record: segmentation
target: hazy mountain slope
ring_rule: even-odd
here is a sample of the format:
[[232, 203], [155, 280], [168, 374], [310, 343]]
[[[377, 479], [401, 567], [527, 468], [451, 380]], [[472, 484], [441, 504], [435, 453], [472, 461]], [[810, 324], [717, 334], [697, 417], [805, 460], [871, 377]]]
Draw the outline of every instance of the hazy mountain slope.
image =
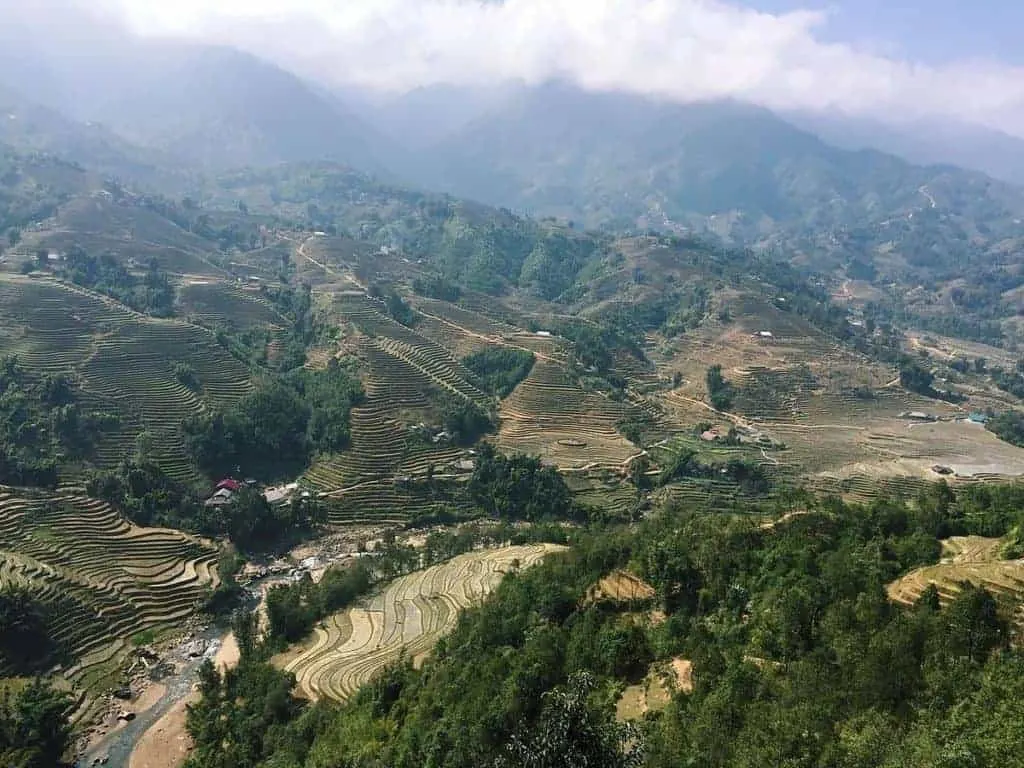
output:
[[370, 171], [380, 171], [393, 148], [343, 106], [335, 96], [258, 57], [229, 48], [166, 40], [140, 40], [110, 32], [98, 46], [79, 39], [65, 48], [51, 45], [45, 36], [27, 31], [24, 39], [12, 41], [0, 60], [10, 84], [21, 92], [76, 121], [101, 123], [132, 143], [173, 156], [175, 165], [190, 164], [212, 169], [303, 160], [330, 159]]
[[923, 164], [944, 163], [978, 171], [1011, 183], [1024, 185], [1024, 140], [998, 131], [970, 125], [949, 122], [923, 121], [891, 125], [872, 120], [825, 114], [792, 114], [785, 118], [838, 147], [855, 150], [869, 147], [893, 154], [914, 163]]
[[[941, 255], [953, 244], [967, 245], [976, 256], [1024, 231], [1014, 220], [1024, 215], [1024, 192], [976, 173], [945, 166], [916, 166], [894, 156], [871, 150], [851, 151], [836, 148], [762, 109], [733, 103], [675, 105], [622, 94], [592, 94], [562, 84], [524, 90], [500, 107], [436, 145], [416, 174], [454, 193], [541, 214], [551, 213], [579, 219], [590, 225], [647, 226], [712, 232], [735, 243], [779, 245], [816, 259], [821, 249], [834, 250], [836, 237], [855, 229], [860, 239], [856, 248], [837, 255], [836, 261], [818, 261], [815, 266], [829, 268], [856, 253], [867, 256], [893, 239], [892, 233], [878, 230], [897, 221], [939, 251], [938, 266], [963, 267], [964, 258]], [[934, 210], [934, 218], [919, 215]]]
[[37, 103], [9, 85], [0, 81], [0, 142], [22, 152], [40, 152], [58, 156], [62, 159], [78, 163], [103, 174], [130, 178], [138, 182], [174, 187], [182, 175], [171, 159], [158, 152], [133, 145], [110, 130], [98, 124], [78, 122], [55, 110]]
[[381, 93], [354, 87], [336, 91], [334, 95], [348, 110], [407, 150], [421, 152], [453, 135], [470, 123], [485, 116], [488, 112], [503, 106], [516, 91], [513, 87], [476, 88], [442, 85], [417, 88], [405, 94]]
[[93, 118], [104, 122], [129, 139], [207, 167], [222, 168], [313, 159], [330, 159], [368, 170], [380, 169], [381, 154], [387, 150], [371, 129], [289, 73], [248, 54], [224, 48], [166, 45], [147, 52], [135, 76], [114, 84], [110, 98], [97, 102], [92, 111]]
[[8, 244], [7, 233], [9, 229], [24, 227], [52, 215], [58, 206], [77, 194], [85, 193], [97, 183], [95, 177], [76, 165], [46, 155], [22, 155], [7, 145], [0, 143], [0, 234], [5, 237], [0, 243], [0, 250]]

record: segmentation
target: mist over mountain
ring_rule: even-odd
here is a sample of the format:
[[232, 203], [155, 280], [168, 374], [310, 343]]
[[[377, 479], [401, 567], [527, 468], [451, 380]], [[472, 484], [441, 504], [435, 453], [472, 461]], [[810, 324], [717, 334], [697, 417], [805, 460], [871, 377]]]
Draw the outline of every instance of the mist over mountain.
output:
[[[963, 133], [921, 129], [915, 134], [849, 118], [804, 114], [783, 116], [742, 101], [715, 99], [691, 104], [616, 90], [588, 90], [567, 80], [482, 86], [434, 85], [399, 93], [330, 85], [327, 72], [319, 81], [306, 80], [256, 55], [227, 47], [180, 40], [137, 38], [116, 27], [104, 27], [94, 39], [7, 33], [9, 70], [11, 115], [0, 139], [23, 149], [47, 151], [108, 173], [156, 183], [157, 168], [174, 173], [213, 173], [239, 167], [315, 161], [337, 162], [385, 179], [540, 215], [555, 215], [590, 227], [698, 233], [736, 244], [783, 248], [817, 268], [832, 269], [849, 262], [855, 252], [910, 241], [916, 263], [934, 262], [949, 270], [965, 263], [965, 247], [976, 258], [1021, 236], [1016, 220], [1024, 216], [1024, 192], [949, 164], [959, 162], [997, 171], [1000, 178], [1015, 178], [1012, 137], [997, 145], [981, 128], [962, 141]], [[889, 232], [896, 220], [909, 232]]]
[[852, 149], [872, 148], [893, 154], [917, 164], [948, 164], [983, 172], [995, 178], [1016, 184], [1024, 184], [1024, 140], [996, 130], [961, 122], [934, 120], [886, 124], [880, 121], [828, 113], [786, 113], [784, 117], [799, 126], [816, 134], [827, 142], [841, 148]]
[[[483, 111], [415, 155], [418, 162], [403, 172], [420, 184], [530, 213], [561, 216], [591, 226], [668, 229], [713, 235], [735, 244], [780, 246], [823, 267], [835, 267], [824, 256], [835, 251], [871, 250], [892, 241], [913, 240], [915, 250], [934, 251], [934, 263], [953, 267], [963, 256], [952, 257], [949, 243], [972, 243], [981, 250], [1022, 234], [1016, 221], [1024, 212], [1024, 191], [974, 172], [947, 165], [918, 165], [873, 149], [842, 149], [762, 108], [736, 102], [713, 102], [683, 105], [624, 93], [591, 93], [563, 82], [537, 87], [521, 87], [499, 101], [478, 108]], [[856, 231], [856, 246], [842, 246], [846, 233]], [[896, 221], [908, 232], [893, 233]], [[928, 259], [920, 252], [915, 258], [921, 264]]]
[[161, 153], [178, 163], [213, 169], [318, 159], [342, 162], [367, 171], [385, 172], [381, 158], [393, 152], [389, 144], [324, 91], [265, 60], [232, 48], [171, 39], [141, 39], [87, 16], [78, 19], [83, 26], [82, 35], [62, 34], [62, 27], [40, 28], [31, 17], [0, 31], [0, 60], [7, 93], [16, 93], [24, 103], [52, 110], [47, 120], [99, 124], [130, 143]]
[[247, 54], [228, 49], [169, 46], [161, 50], [139, 78], [125, 82], [106, 99], [96, 104], [91, 116], [106, 123], [130, 139], [213, 169], [294, 161], [318, 158], [342, 162], [368, 170], [381, 170], [377, 138], [352, 115], [344, 112], [340, 105], [325, 100], [295, 76]]
[[76, 121], [51, 108], [35, 102], [19, 91], [0, 81], [0, 142], [23, 152], [42, 152], [74, 162], [110, 176], [128, 178], [144, 183], [169, 188], [177, 188], [183, 178], [182, 169], [176, 168], [172, 157], [153, 149], [138, 146], [101, 124]]
[[337, 89], [333, 92], [335, 98], [348, 110], [380, 133], [409, 150], [423, 152], [453, 136], [467, 125], [502, 107], [519, 93], [522, 86], [511, 85], [489, 88], [480, 88], [440, 85], [420, 88], [404, 93], [386, 93], [353, 87]]

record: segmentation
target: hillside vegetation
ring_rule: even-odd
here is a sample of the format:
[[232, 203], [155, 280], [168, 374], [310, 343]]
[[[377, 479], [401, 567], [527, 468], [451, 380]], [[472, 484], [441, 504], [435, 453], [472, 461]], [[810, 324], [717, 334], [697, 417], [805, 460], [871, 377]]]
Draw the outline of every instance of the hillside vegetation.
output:
[[[106, 178], [42, 154], [10, 153], [0, 171], [4, 244], [0, 267], [0, 546], [1, 674], [47, 673], [79, 699], [76, 717], [87, 718], [118, 679], [129, 650], [206, 611], [226, 616], [244, 595], [234, 569], [302, 543], [317, 555], [287, 555], [299, 574], [267, 591], [265, 638], [251, 616], [234, 622], [243, 661], [235, 671], [202, 671], [202, 699], [189, 714], [196, 766], [534, 765], [546, 748], [601, 765], [939, 765], [955, 740], [981, 765], [1007, 757], [1009, 746], [976, 726], [978, 712], [1012, 723], [1018, 682], [1016, 566], [996, 557], [1021, 552], [1020, 489], [993, 484], [1024, 474], [1018, 419], [1024, 391], [1009, 312], [1016, 298], [1012, 259], [1018, 192], [948, 169], [913, 169], [881, 155], [839, 153], [760, 112], [722, 105], [613, 111], [617, 98], [576, 95], [596, 118], [585, 126], [562, 119], [549, 88], [522, 101], [520, 121], [471, 127], [462, 149], [501, 164], [502, 189], [515, 191], [520, 166], [536, 181], [522, 207], [565, 205], [561, 221], [405, 188], [326, 161], [256, 167], [195, 180], [188, 193]], [[277, 125], [272, 97], [225, 138], [230, 153], [300, 158], [303, 140], [341, 141], [323, 127], [323, 94], [295, 93], [289, 75], [271, 77], [314, 126]], [[217, 115], [247, 110], [251, 94], [206, 100], [179, 125], [135, 125], [140, 141], [203, 158], [216, 145]], [[250, 61], [211, 51], [173, 90], [148, 97], [186, 105], [211, 61], [234, 78]], [[535, 98], [550, 107], [551, 124], [533, 138], [514, 126], [534, 120]], [[547, 156], [553, 136], [574, 136], [562, 165]], [[452, 172], [491, 173], [482, 159]], [[644, 706], [642, 722], [614, 722]], [[980, 555], [964, 536], [992, 542]], [[715, 138], [736, 150], [725, 160]]]
[[[888, 579], [939, 556], [938, 536], [1016, 522], [1019, 512], [1012, 496], [934, 493], [912, 506], [885, 502], [868, 507], [802, 503], [801, 512], [768, 525], [674, 508], [632, 532], [602, 531], [576, 537], [571, 550], [504, 581], [490, 601], [466, 614], [422, 668], [398, 662], [342, 706], [323, 701], [309, 707], [287, 694], [295, 680], [264, 665], [259, 647], [249, 643], [239, 668], [222, 676], [207, 670], [203, 704], [190, 714], [190, 730], [198, 744], [190, 766], [215, 758], [224, 739], [247, 744], [249, 765], [346, 763], [363, 766], [467, 766], [517, 764], [516, 754], [602, 754], [600, 765], [670, 765], [733, 766], [795, 761], [862, 766], [929, 766], [956, 749], [986, 764], [1013, 753], [1021, 671], [1020, 651], [1010, 649], [1008, 616], [1012, 606], [982, 589], [968, 587], [944, 605], [933, 589], [907, 607], [890, 604], [883, 590]], [[675, 659], [692, 662], [693, 690], [681, 691], [630, 729], [613, 723], [614, 701], [628, 682], [642, 679], [653, 665]], [[584, 599], [595, 584], [615, 567], [631, 567], [653, 587], [656, 596], [620, 606]]]

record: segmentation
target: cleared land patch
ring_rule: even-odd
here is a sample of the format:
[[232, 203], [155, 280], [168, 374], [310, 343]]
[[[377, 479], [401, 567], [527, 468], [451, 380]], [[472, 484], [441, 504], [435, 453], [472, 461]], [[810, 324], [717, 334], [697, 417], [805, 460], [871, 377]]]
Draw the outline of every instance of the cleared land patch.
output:
[[675, 692], [688, 693], [693, 692], [692, 661], [679, 657], [665, 662], [657, 662], [651, 666], [646, 676], [639, 683], [626, 687], [616, 703], [616, 718], [620, 721], [630, 721], [642, 719], [646, 713], [660, 711], [666, 708]]
[[564, 548], [545, 544], [476, 551], [459, 556], [447, 562], [394, 580], [381, 591], [358, 606], [329, 617], [316, 630], [312, 644], [284, 667], [296, 675], [299, 693], [312, 699], [325, 698], [344, 700], [388, 665], [405, 656], [417, 658], [431, 650], [438, 640], [454, 628], [460, 610], [478, 603], [499, 584], [505, 573], [535, 564], [547, 554]]
[[638, 577], [623, 570], [617, 570], [603, 578], [590, 590], [588, 598], [596, 602], [602, 601], [623, 602], [645, 601], [654, 597], [656, 593], [654, 588]]

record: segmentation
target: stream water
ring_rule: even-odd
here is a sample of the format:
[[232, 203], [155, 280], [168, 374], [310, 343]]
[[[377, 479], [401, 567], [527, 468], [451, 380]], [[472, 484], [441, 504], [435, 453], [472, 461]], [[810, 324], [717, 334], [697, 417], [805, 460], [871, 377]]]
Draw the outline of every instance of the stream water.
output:
[[[175, 674], [159, 681], [166, 687], [166, 691], [159, 701], [146, 711], [139, 714], [122, 728], [108, 734], [80, 758], [79, 765], [85, 768], [92, 766], [95, 760], [108, 759], [103, 764], [110, 768], [128, 768], [130, 756], [137, 742], [146, 731], [176, 703], [189, 694], [198, 677], [198, 670], [205, 657], [188, 658], [186, 648], [182, 647], [168, 654], [168, 658], [175, 664], [176, 670]], [[223, 627], [211, 627], [196, 635], [196, 639], [205, 641], [208, 647], [207, 656], [212, 657], [227, 633]]]

